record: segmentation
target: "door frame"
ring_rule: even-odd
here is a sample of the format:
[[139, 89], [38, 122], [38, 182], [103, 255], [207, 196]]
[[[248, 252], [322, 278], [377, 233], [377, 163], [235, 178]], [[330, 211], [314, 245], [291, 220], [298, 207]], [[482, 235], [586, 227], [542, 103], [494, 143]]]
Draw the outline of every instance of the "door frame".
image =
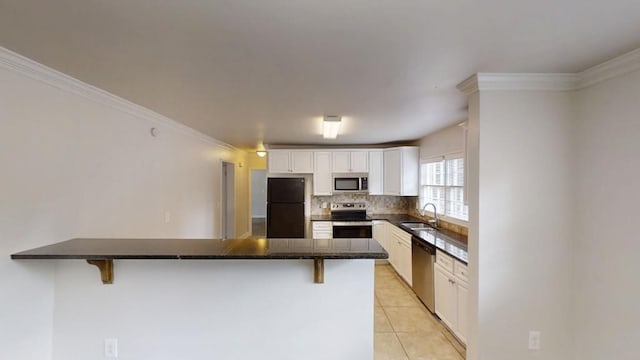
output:
[[236, 193], [235, 188], [235, 163], [229, 161], [221, 160], [220, 171], [220, 234], [220, 238], [224, 239], [229, 238], [234, 238], [236, 234], [235, 221], [235, 215], [236, 201], [235, 197]]

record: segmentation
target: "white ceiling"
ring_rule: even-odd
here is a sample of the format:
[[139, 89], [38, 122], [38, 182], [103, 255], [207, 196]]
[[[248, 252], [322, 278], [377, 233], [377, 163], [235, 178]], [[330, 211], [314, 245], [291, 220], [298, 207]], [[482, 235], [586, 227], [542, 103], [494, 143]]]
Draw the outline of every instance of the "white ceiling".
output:
[[[413, 140], [465, 118], [467, 102], [454, 86], [475, 72], [576, 72], [640, 47], [640, 0], [534, 0], [191, 0], [0, 0], [0, 45], [160, 113], [237, 147], [254, 150], [261, 142], [268, 144], [369, 144]], [[342, 131], [337, 140], [322, 140], [320, 119], [324, 114], [344, 116]]]

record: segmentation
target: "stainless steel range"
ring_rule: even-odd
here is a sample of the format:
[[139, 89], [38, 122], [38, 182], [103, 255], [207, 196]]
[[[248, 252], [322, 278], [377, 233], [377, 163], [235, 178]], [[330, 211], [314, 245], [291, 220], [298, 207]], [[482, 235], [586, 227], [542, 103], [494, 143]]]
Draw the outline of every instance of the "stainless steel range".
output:
[[333, 238], [372, 238], [372, 221], [366, 216], [366, 203], [360, 202], [345, 202], [341, 203], [331, 203], [331, 216], [333, 227]]

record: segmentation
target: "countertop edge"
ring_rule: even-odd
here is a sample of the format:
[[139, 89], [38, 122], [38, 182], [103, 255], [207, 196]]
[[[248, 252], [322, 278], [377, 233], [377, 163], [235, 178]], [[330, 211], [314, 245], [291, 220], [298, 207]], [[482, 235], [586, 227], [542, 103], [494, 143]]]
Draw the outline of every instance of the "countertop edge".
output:
[[174, 256], [152, 255], [144, 256], [138, 255], [134, 256], [120, 255], [109, 256], [81, 255], [25, 255], [13, 254], [9, 257], [14, 260], [109, 260], [281, 260], [314, 259], [344, 260], [357, 259], [388, 259], [388, 253], [384, 254], [374, 253], [376, 254], [366, 254], [343, 255], [322, 254], [314, 255], [297, 255], [293, 254], [289, 255], [272, 255], [264, 256], [258, 255], [254, 256], [248, 255], [188, 255]]
[[[48, 260], [171, 260], [223, 260], [228, 259], [253, 260], [322, 259], [387, 259], [390, 254], [374, 239], [340, 239], [348, 242], [334, 243], [335, 239], [271, 239], [276, 243], [271, 249], [263, 239], [142, 239], [75, 238], [10, 254], [12, 260], [31, 260], [35, 259]], [[298, 240], [303, 241], [296, 246]]]
[[[409, 234], [414, 238], [420, 239], [421, 243], [434, 248], [443, 252], [468, 266], [468, 261], [449, 251], [423, 240], [419, 235], [407, 228], [401, 225], [402, 222], [424, 222], [423, 220], [408, 214], [370, 214], [371, 220], [386, 221], [399, 228]], [[453, 238], [441, 230], [437, 230], [444, 236], [454, 241], [459, 241]], [[461, 249], [468, 254], [468, 244]], [[463, 238], [465, 236], [459, 235]]]

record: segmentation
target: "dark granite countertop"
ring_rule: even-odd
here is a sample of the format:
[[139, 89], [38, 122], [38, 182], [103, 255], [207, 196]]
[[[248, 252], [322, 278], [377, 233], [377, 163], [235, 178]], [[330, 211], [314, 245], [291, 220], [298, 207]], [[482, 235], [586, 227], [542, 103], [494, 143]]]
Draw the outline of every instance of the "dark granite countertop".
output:
[[331, 216], [329, 215], [311, 215], [309, 218], [311, 222], [316, 221], [332, 221]]
[[374, 239], [229, 239], [225, 240], [217, 239], [87, 239], [77, 238], [12, 254], [11, 259], [85, 259], [89, 260], [124, 259], [384, 259], [388, 258], [388, 254]]
[[[386, 220], [390, 222], [405, 221], [421, 221], [421, 220], [406, 214], [368, 214], [364, 220], [372, 221], [373, 220]], [[313, 215], [309, 217], [309, 221], [334, 221], [329, 214], [325, 215]], [[347, 219], [336, 220], [339, 221], [363, 221], [359, 219], [351, 220]]]
[[416, 238], [420, 240], [425, 244], [436, 247], [467, 265], [468, 259], [467, 237], [456, 233], [446, 229], [439, 229], [436, 231], [412, 230], [400, 224], [404, 222], [424, 222], [422, 219], [405, 214], [373, 214], [369, 216], [374, 220], [386, 220], [398, 227], [411, 234]]
[[[435, 232], [431, 231], [410, 230], [410, 229], [401, 225], [404, 222], [425, 222], [421, 219], [407, 214], [369, 214], [366, 220], [385, 220], [413, 235], [424, 243], [435, 247], [441, 250], [466, 264], [468, 262], [467, 243], [467, 237], [445, 229], [439, 229]], [[332, 221], [330, 215], [315, 215], [310, 217], [310, 221]]]

